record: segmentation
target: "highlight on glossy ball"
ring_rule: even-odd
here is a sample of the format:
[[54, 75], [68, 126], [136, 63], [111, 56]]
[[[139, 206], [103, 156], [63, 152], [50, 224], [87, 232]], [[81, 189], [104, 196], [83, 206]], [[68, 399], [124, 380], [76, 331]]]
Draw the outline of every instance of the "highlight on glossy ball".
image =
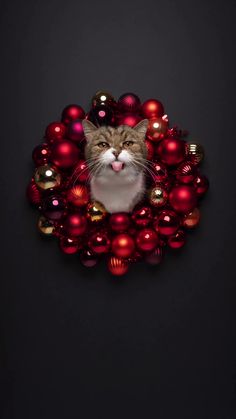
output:
[[71, 105], [66, 106], [63, 111], [62, 114], [61, 121], [66, 125], [75, 120], [82, 119], [86, 118], [85, 117], [85, 112], [83, 108], [79, 105], [73, 104], [69, 104]]
[[65, 139], [66, 129], [65, 125], [61, 122], [51, 122], [47, 127], [45, 132], [45, 136], [48, 141], [51, 142], [62, 140], [64, 137]]
[[90, 202], [87, 207], [87, 217], [90, 222], [95, 223], [102, 221], [106, 218], [107, 214], [107, 212], [105, 208], [101, 203], [97, 201], [92, 201], [94, 202]]
[[79, 158], [79, 150], [77, 146], [71, 141], [67, 140], [63, 140], [55, 144], [52, 149], [51, 159], [54, 165], [61, 169], [68, 169], [74, 166], [77, 162]]
[[114, 106], [115, 102], [115, 100], [113, 96], [108, 92], [100, 90], [96, 92], [92, 99], [92, 106], [95, 107], [101, 105]]
[[112, 251], [116, 257], [127, 258], [131, 256], [135, 249], [135, 245], [134, 241], [132, 237], [126, 233], [123, 233], [116, 235], [112, 242]]
[[73, 120], [68, 124], [67, 135], [66, 135], [68, 139], [75, 142], [76, 143], [81, 144], [84, 139], [84, 131], [81, 119], [75, 119], [77, 120]]
[[163, 104], [159, 101], [155, 99], [149, 99], [143, 103], [142, 106], [142, 113], [143, 117], [148, 119], [158, 117], [162, 117], [164, 114], [164, 109]]
[[38, 187], [43, 190], [47, 190], [53, 188], [59, 187], [61, 183], [61, 175], [56, 168], [49, 164], [41, 166], [40, 166], [35, 170], [34, 179], [37, 186]]
[[168, 118], [166, 117], [154, 117], [150, 119], [149, 122], [147, 130], [147, 134], [146, 134], [148, 139], [154, 142], [158, 142], [166, 136], [168, 129], [169, 124], [168, 122]]

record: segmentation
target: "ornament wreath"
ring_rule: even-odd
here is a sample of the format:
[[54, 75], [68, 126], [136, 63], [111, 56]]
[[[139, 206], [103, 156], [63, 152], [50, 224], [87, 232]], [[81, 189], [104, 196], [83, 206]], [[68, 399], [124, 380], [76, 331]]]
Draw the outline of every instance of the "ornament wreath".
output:
[[[207, 177], [200, 173], [199, 166], [204, 157], [204, 149], [199, 143], [186, 141], [187, 132], [174, 127], [170, 127], [168, 117], [161, 102], [155, 99], [148, 99], [143, 104], [135, 93], [125, 93], [116, 101], [110, 93], [99, 91], [92, 98], [90, 111], [86, 114], [82, 107], [74, 104], [66, 107], [62, 112], [61, 121], [53, 122], [47, 126], [42, 143], [36, 146], [32, 154], [35, 167], [34, 174], [27, 188], [27, 195], [29, 202], [38, 209], [40, 213], [37, 225], [41, 235], [57, 237], [62, 252], [69, 255], [78, 253], [80, 261], [85, 267], [94, 267], [104, 255], [106, 259], [108, 270], [117, 277], [127, 273], [130, 265], [141, 260], [156, 266], [161, 262], [165, 248], [177, 249], [182, 248], [186, 240], [186, 231], [194, 229], [199, 223], [200, 213], [198, 206], [209, 185]], [[84, 155], [85, 140], [82, 123], [83, 118], [90, 119], [96, 126], [107, 125], [115, 126], [126, 125], [133, 127], [143, 118], [147, 118], [149, 122], [146, 138], [146, 143], [150, 165], [147, 169], [146, 179], [147, 183], [147, 192], [144, 200], [135, 207], [132, 213], [119, 213], [109, 214], [101, 203], [90, 200], [89, 183], [89, 172]]]

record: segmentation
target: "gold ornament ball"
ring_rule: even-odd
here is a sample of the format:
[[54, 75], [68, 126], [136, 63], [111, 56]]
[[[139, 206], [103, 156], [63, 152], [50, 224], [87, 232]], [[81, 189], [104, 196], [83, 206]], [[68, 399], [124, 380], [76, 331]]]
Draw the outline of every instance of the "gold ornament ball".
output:
[[183, 226], [189, 229], [195, 228], [199, 223], [200, 219], [200, 212], [198, 208], [194, 208], [190, 213], [185, 216], [184, 217], [182, 221]]
[[55, 228], [54, 224], [52, 220], [49, 220], [43, 216], [40, 216], [38, 222], [38, 228], [41, 233], [47, 236], [51, 236], [53, 233], [55, 229]]
[[154, 186], [149, 192], [148, 196], [150, 204], [156, 207], [160, 207], [164, 205], [167, 201], [168, 197], [168, 194], [166, 190], [161, 186]]
[[192, 142], [188, 142], [190, 143], [186, 143], [186, 154], [189, 159], [193, 164], [197, 165], [201, 163], [203, 161], [204, 157], [204, 150], [201, 144], [196, 143]]
[[45, 190], [52, 188], [54, 188], [60, 186], [61, 180], [61, 176], [60, 174], [55, 168], [48, 164], [49, 165], [44, 165], [37, 168], [35, 172], [34, 179], [36, 184], [40, 189]]
[[100, 105], [104, 104], [109, 106], [110, 105], [115, 102], [114, 97], [109, 93], [105, 91], [100, 91], [102, 90], [98, 91], [97, 91], [95, 95], [93, 96], [92, 100], [92, 104], [94, 107]]
[[87, 209], [87, 218], [92, 222], [97, 222], [101, 221], [106, 217], [107, 213], [106, 209], [105, 208], [100, 202], [96, 201], [89, 203]]

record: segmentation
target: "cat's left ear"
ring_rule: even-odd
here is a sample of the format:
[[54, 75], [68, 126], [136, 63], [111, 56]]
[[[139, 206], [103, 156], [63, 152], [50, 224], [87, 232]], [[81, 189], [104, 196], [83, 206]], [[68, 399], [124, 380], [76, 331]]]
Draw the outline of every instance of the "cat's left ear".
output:
[[145, 137], [148, 125], [148, 119], [144, 119], [142, 120], [138, 123], [138, 124], [133, 127], [134, 130], [139, 133], [142, 134], [143, 137]]
[[94, 133], [97, 129], [97, 128], [91, 121], [84, 119], [82, 122], [83, 127], [85, 136], [88, 141], [90, 140]]

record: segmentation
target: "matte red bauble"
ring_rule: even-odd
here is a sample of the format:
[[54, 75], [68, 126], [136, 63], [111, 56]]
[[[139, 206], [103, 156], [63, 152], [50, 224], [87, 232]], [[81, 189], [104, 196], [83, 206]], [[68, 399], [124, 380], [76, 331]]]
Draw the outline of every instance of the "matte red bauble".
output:
[[84, 132], [82, 122], [82, 121], [78, 119], [69, 123], [67, 133], [67, 135], [66, 135], [68, 139], [78, 144], [82, 143], [84, 139]]
[[185, 242], [185, 235], [183, 231], [181, 230], [179, 230], [173, 235], [168, 238], [168, 244], [171, 248], [176, 249], [178, 249], [184, 246]]
[[139, 98], [136, 94], [132, 93], [124, 93], [118, 100], [118, 105], [119, 111], [126, 113], [130, 112], [131, 114], [132, 112], [134, 113], [138, 111], [140, 107], [141, 103]]
[[64, 229], [69, 236], [75, 237], [83, 235], [86, 231], [87, 225], [87, 221], [85, 216], [79, 213], [75, 212], [75, 213], [68, 214], [63, 223], [63, 225]]
[[110, 240], [105, 232], [96, 232], [96, 233], [92, 235], [89, 241], [89, 247], [94, 253], [99, 254], [107, 253], [109, 251], [110, 245]]
[[61, 169], [67, 169], [73, 167], [77, 163], [79, 156], [79, 150], [77, 146], [72, 142], [67, 140], [63, 140], [55, 144], [52, 149], [51, 161], [52, 161], [54, 165]]
[[27, 188], [26, 193], [28, 199], [31, 204], [36, 206], [37, 207], [40, 205], [42, 197], [41, 198], [41, 193], [37, 187], [33, 179], [29, 184]]
[[150, 251], [154, 250], [158, 243], [158, 237], [155, 231], [149, 228], [144, 228], [138, 232], [136, 240], [137, 246], [139, 249], [146, 252], [146, 251]]
[[142, 119], [139, 115], [131, 114], [124, 114], [119, 116], [117, 121], [118, 125], [127, 125], [131, 127], [133, 127], [138, 124], [141, 120]]
[[65, 136], [66, 130], [66, 128], [64, 124], [60, 122], [52, 122], [52, 123], [48, 125], [45, 132], [45, 136], [48, 141], [51, 142], [62, 140]]
[[186, 213], [191, 211], [196, 206], [197, 202], [197, 198], [196, 193], [194, 188], [188, 185], [178, 185], [174, 187], [173, 187], [169, 195], [169, 200], [170, 204], [175, 211], [182, 213]]
[[187, 184], [190, 183], [192, 183], [196, 176], [196, 167], [190, 162], [182, 162], [178, 167], [176, 171], [176, 178], [179, 182]]
[[130, 218], [128, 214], [124, 212], [120, 212], [122, 213], [115, 213], [111, 215], [109, 220], [109, 224], [112, 230], [116, 232], [121, 232], [125, 231], [129, 228], [130, 222]]
[[173, 138], [166, 138], [162, 140], [158, 146], [157, 150], [157, 154], [159, 158], [160, 158], [162, 162], [168, 165], [176, 165], [183, 161], [185, 156], [185, 142], [182, 140], [177, 139]]
[[65, 199], [58, 194], [48, 196], [43, 202], [42, 207], [42, 212], [45, 217], [51, 220], [57, 220], [61, 219], [65, 211], [66, 207], [66, 203]]
[[145, 142], [147, 150], [147, 160], [151, 161], [152, 160], [154, 156], [155, 150], [154, 146], [152, 142], [148, 140], [145, 141]]
[[140, 227], [147, 227], [152, 221], [152, 216], [153, 216], [151, 208], [147, 206], [143, 206], [139, 208], [133, 210], [132, 218], [136, 225]]
[[51, 152], [48, 146], [48, 144], [44, 143], [35, 147], [33, 151], [32, 156], [34, 162], [36, 166], [40, 166], [48, 163], [48, 162], [50, 155]]
[[194, 182], [194, 185], [196, 193], [198, 197], [202, 197], [207, 191], [209, 187], [209, 182], [206, 176], [199, 174], [196, 178]]
[[89, 201], [89, 196], [88, 189], [83, 185], [77, 184], [69, 189], [67, 193], [67, 199], [69, 203], [77, 207], [82, 207], [87, 205]]
[[152, 265], [157, 265], [162, 261], [163, 255], [163, 251], [162, 247], [158, 246], [153, 252], [147, 254], [145, 259], [147, 263], [151, 264]]
[[166, 134], [168, 129], [168, 121], [166, 118], [162, 117], [155, 117], [151, 119], [150, 118], [146, 134], [148, 139], [154, 142], [158, 142], [165, 137]]
[[128, 261], [118, 257], [112, 256], [108, 259], [108, 263], [107, 265], [110, 272], [111, 273], [116, 276], [121, 276], [127, 273], [128, 271], [129, 266]]
[[71, 104], [64, 108], [61, 119], [64, 124], [67, 125], [71, 122], [78, 119], [84, 119], [85, 117], [85, 112], [81, 106], [75, 104]]
[[97, 254], [96, 256], [90, 249], [85, 249], [81, 252], [80, 256], [80, 260], [83, 266], [84, 265], [86, 267], [93, 267], [97, 264], [98, 260]]
[[164, 108], [161, 102], [155, 99], [149, 99], [142, 104], [142, 109], [141, 109], [143, 117], [149, 119], [155, 117], [162, 117], [164, 114]]
[[73, 254], [77, 253], [81, 245], [81, 243], [75, 238], [61, 237], [59, 241], [59, 246], [63, 253], [68, 254]]
[[169, 210], [164, 210], [160, 212], [160, 213], [156, 218], [153, 225], [155, 229], [160, 235], [167, 236], [174, 234], [178, 229], [180, 224], [180, 220], [178, 215], [173, 211]]
[[135, 244], [133, 238], [127, 234], [123, 233], [118, 235], [113, 239], [112, 244], [112, 251], [114, 255], [118, 257], [127, 258], [131, 256], [135, 249]]
[[73, 175], [73, 181], [75, 182], [79, 182], [83, 183], [87, 181], [89, 176], [89, 170], [86, 162], [84, 161], [86, 160], [79, 160], [75, 167], [74, 166]]

